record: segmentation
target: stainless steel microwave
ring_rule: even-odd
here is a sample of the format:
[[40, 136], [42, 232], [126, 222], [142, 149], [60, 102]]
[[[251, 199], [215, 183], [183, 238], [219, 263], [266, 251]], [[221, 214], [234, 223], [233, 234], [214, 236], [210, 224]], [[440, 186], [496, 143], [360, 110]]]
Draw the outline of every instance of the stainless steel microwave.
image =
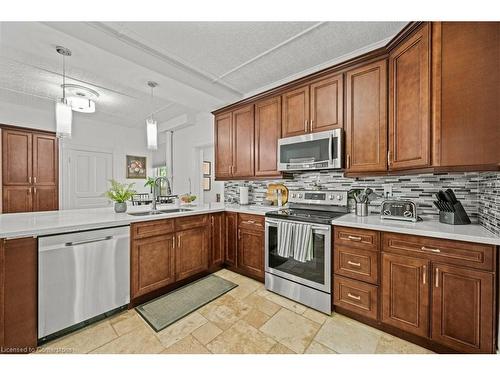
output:
[[334, 130], [298, 136], [278, 139], [278, 171], [284, 171], [316, 170], [327, 169], [337, 169], [342, 168], [342, 129], [334, 129]]

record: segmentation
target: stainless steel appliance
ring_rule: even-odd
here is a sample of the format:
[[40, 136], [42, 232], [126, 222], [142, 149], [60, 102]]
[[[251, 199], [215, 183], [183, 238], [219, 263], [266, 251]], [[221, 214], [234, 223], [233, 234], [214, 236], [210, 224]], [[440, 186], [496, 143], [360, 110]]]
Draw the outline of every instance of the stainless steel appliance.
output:
[[278, 170], [283, 171], [306, 170], [337, 169], [342, 167], [342, 129], [334, 129], [334, 130], [292, 137], [283, 138], [278, 141]]
[[[265, 222], [265, 287], [269, 290], [328, 314], [331, 314], [331, 258], [332, 254], [331, 241], [331, 223], [333, 219], [347, 213], [347, 192], [341, 191], [325, 191], [319, 190], [307, 191], [298, 190], [289, 192], [289, 208], [276, 211], [267, 212]], [[292, 257], [283, 257], [278, 254], [278, 224], [283, 221], [289, 221], [310, 224], [312, 228], [313, 248], [313, 256], [311, 260], [303, 262], [296, 260]]]
[[381, 219], [400, 220], [405, 221], [416, 222], [420, 219], [417, 214], [417, 206], [413, 201], [409, 200], [386, 200], [382, 202], [381, 209]]
[[130, 263], [129, 226], [120, 227], [49, 236], [39, 238], [38, 293], [38, 338], [43, 340], [61, 331], [128, 304], [130, 300]]

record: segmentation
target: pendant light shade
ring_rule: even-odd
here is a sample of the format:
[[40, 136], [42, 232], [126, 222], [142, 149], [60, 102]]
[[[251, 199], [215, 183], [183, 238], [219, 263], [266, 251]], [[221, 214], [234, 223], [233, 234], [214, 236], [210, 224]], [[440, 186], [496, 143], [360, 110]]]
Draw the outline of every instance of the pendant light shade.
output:
[[[147, 143], [147, 148], [150, 150], [157, 150], [158, 146], [158, 137], [157, 132], [158, 132], [156, 119], [155, 121], [152, 114], [146, 121]], [[147, 83], [151, 90], [151, 100], [153, 105], [153, 89], [159, 85], [155, 82], [149, 80]]]
[[71, 106], [66, 103], [64, 99], [60, 101], [56, 102], [55, 110], [56, 122], [56, 129], [57, 137], [62, 138], [71, 138], [72, 122], [72, 110]]
[[72, 120], [72, 109], [68, 102], [66, 98], [65, 91], [65, 57], [71, 56], [71, 51], [66, 48], [61, 46], [57, 46], [56, 51], [62, 56], [63, 62], [63, 83], [62, 87], [63, 91], [63, 95], [61, 99], [56, 102], [55, 108], [56, 128], [56, 132], [58, 137], [63, 138], [61, 137], [71, 138]]
[[148, 149], [152, 150], [156, 150], [158, 147], [157, 126], [157, 122], [152, 118], [150, 118], [146, 120], [147, 135], [147, 145]]

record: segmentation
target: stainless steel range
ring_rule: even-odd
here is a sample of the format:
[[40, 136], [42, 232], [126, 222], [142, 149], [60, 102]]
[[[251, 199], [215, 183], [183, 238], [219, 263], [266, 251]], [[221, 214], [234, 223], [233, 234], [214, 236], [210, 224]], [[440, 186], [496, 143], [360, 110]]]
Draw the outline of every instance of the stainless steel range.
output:
[[327, 314], [331, 314], [331, 258], [332, 254], [331, 221], [336, 218], [348, 212], [347, 199], [347, 191], [303, 190], [291, 190], [289, 196], [289, 208], [266, 213], [265, 252], [265, 285], [267, 289]]

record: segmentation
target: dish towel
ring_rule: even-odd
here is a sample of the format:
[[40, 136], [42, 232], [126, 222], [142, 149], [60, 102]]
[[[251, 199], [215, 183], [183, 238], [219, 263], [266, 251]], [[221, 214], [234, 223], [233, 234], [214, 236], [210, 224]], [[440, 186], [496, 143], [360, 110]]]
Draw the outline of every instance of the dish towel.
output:
[[313, 251], [313, 233], [311, 225], [307, 224], [293, 223], [293, 255], [294, 260], [304, 263], [312, 260], [314, 256]]
[[277, 252], [280, 257], [288, 258], [293, 256], [293, 247], [292, 249], [293, 241], [293, 223], [280, 221], [278, 224]]

